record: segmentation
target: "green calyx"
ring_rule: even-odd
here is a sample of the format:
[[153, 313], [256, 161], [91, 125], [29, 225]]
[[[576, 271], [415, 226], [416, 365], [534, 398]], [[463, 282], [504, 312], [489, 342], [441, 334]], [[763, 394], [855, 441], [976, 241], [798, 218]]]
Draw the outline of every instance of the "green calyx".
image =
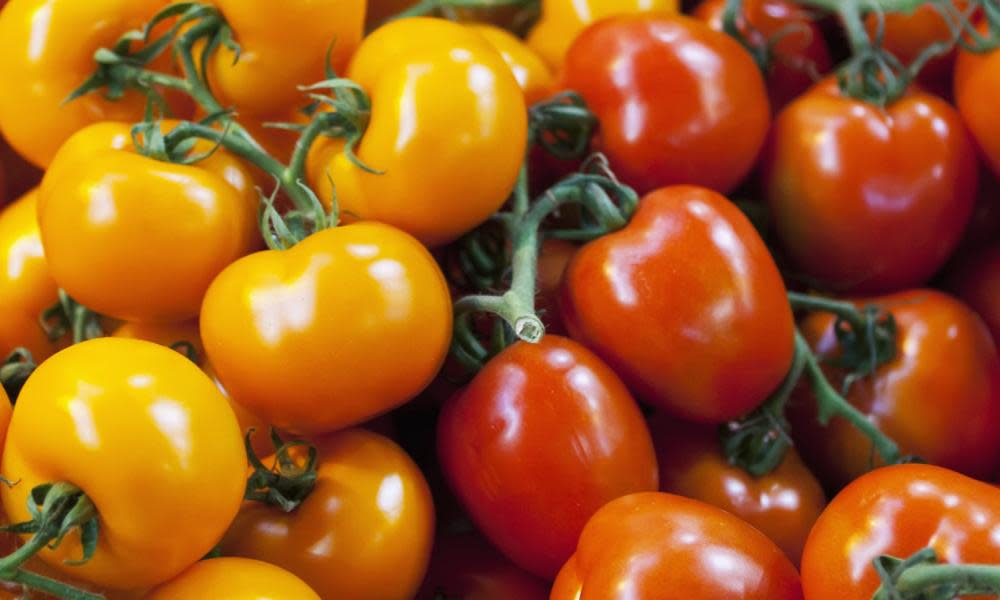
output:
[[[317, 448], [309, 442], [299, 440], [286, 442], [281, 438], [277, 431], [272, 428], [271, 439], [276, 451], [274, 464], [270, 467], [264, 465], [254, 451], [251, 442], [254, 430], [250, 430], [246, 435], [245, 442], [249, 462], [254, 470], [248, 479], [244, 498], [277, 507], [285, 512], [293, 512], [309, 495], [315, 486], [317, 479]], [[298, 447], [305, 447], [307, 456], [304, 461], [296, 459], [291, 450]]]
[[888, 556], [880, 556], [873, 561], [873, 565], [879, 576], [881, 584], [871, 600], [952, 600], [959, 597], [985, 595], [1000, 596], [1000, 565], [964, 564], [939, 564], [936, 552], [931, 548], [926, 548], [905, 559]]
[[100, 315], [72, 299], [64, 290], [58, 290], [58, 300], [55, 304], [43, 311], [39, 318], [39, 324], [51, 342], [56, 342], [68, 334], [72, 334], [72, 344], [104, 336], [104, 332], [100, 322]]
[[37, 367], [36, 363], [30, 351], [25, 348], [15, 348], [0, 365], [0, 382], [11, 403], [15, 403], [20, 392], [27, 380]]

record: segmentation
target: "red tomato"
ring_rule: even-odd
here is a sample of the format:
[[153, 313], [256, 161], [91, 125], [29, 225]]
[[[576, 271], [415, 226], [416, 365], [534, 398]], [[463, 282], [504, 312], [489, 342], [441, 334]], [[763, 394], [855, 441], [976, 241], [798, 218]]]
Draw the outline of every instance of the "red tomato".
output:
[[1000, 49], [984, 54], [972, 53], [964, 50], [959, 52], [955, 68], [954, 87], [955, 102], [966, 124], [978, 143], [983, 155], [994, 174], [1000, 176], [1000, 129], [996, 125], [996, 98], [1000, 97]]
[[690, 600], [802, 600], [801, 584], [796, 570], [777, 546], [754, 528], [725, 511], [697, 501], [665, 493], [639, 493], [618, 499], [606, 505], [590, 519], [580, 538], [576, 553], [562, 569], [551, 593], [550, 600], [620, 600], [680, 597]]
[[[965, 304], [943, 293], [931, 290], [916, 290], [869, 300], [892, 312], [898, 325], [897, 357], [876, 370], [874, 376], [855, 381], [845, 397], [899, 445], [904, 454], [915, 454], [926, 461], [978, 477], [991, 475], [1000, 462], [1000, 363], [993, 341], [981, 320]], [[793, 433], [801, 452], [822, 480], [838, 488], [867, 471], [873, 459], [871, 443], [843, 419], [835, 419], [824, 429], [815, 420], [815, 402], [809, 389], [803, 386], [793, 400], [791, 414]], [[808, 316], [801, 324], [801, 331], [821, 360], [837, 356], [838, 348], [831, 314], [819, 313]], [[825, 369], [834, 387], [840, 390], [845, 373], [829, 366]]]
[[420, 592], [416, 595], [417, 600], [433, 600], [459, 598], [463, 600], [547, 600], [549, 591], [547, 585], [511, 564], [474, 533], [439, 538], [436, 542], [428, 575]]
[[562, 82], [565, 88], [578, 90], [602, 123], [594, 146], [608, 155], [615, 172], [627, 183], [644, 193], [665, 185], [687, 183], [703, 185], [724, 193], [733, 189], [746, 176], [757, 159], [771, 119], [763, 77], [750, 55], [734, 40], [689, 17], [660, 14], [641, 14], [613, 17], [591, 25], [576, 39], [567, 56]]
[[933, 547], [943, 563], [1000, 563], [1000, 538], [997, 534], [997, 524], [1000, 520], [1000, 489], [939, 467], [912, 464], [881, 468], [854, 481], [833, 499], [812, 530], [803, 555], [802, 576], [806, 600], [870, 600], [880, 582], [871, 561], [884, 553], [899, 558], [907, 558], [923, 548]]
[[710, 190], [687, 185], [661, 189], [645, 197], [627, 228], [587, 244], [577, 254], [566, 272], [561, 302], [562, 314], [572, 335], [603, 357], [640, 398], [685, 419], [717, 424], [744, 415], [762, 402], [782, 381], [789, 368], [793, 352], [793, 320], [783, 283], [771, 256], [752, 225], [734, 205]]
[[488, 363], [467, 388], [445, 403], [439, 422], [438, 449], [442, 466], [449, 483], [483, 533], [516, 564], [537, 575], [551, 579], [570, 555], [584, 524], [597, 509], [614, 498], [638, 491], [657, 489], [656, 460], [646, 424], [634, 400], [616, 375], [592, 353], [569, 339], [549, 335], [538, 344], [516, 343]]

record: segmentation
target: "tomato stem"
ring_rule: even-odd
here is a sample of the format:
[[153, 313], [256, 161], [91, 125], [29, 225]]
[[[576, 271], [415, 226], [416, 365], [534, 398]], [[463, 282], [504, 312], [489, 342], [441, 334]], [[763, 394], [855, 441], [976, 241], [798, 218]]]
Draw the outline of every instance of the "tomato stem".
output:
[[889, 556], [882, 556], [874, 560], [874, 565], [883, 583], [873, 596], [871, 600], [922, 600], [926, 598], [945, 598], [950, 599], [963, 596], [982, 595], [1000, 596], [1000, 565], [974, 564], [940, 564], [935, 551], [931, 548], [925, 548], [905, 560]]
[[[244, 496], [246, 500], [260, 502], [278, 507], [285, 512], [292, 512], [307, 498], [314, 488], [318, 476], [316, 468], [317, 462], [317, 448], [307, 441], [297, 440], [285, 442], [274, 428], [271, 428], [271, 439], [275, 449], [275, 463], [270, 467], [265, 466], [254, 451], [252, 443], [253, 429], [249, 430], [245, 438], [245, 446], [249, 462], [253, 470], [247, 482]], [[306, 460], [299, 460], [292, 454], [292, 450], [302, 446], [306, 451]]]
[[15, 403], [20, 392], [27, 380], [37, 367], [36, 363], [30, 351], [22, 347], [14, 349], [0, 365], [0, 382], [11, 403]]
[[461, 8], [474, 9], [492, 9], [506, 7], [527, 7], [537, 4], [540, 0], [420, 0], [419, 2], [390, 18], [386, 22], [410, 17], [434, 15], [442, 11]]

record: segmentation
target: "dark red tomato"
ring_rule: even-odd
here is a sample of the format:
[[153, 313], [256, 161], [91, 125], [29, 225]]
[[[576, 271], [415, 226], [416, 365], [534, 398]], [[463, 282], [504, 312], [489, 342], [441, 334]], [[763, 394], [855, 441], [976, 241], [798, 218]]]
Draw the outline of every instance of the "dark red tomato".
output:
[[776, 234], [800, 275], [814, 285], [840, 292], [882, 293], [920, 285], [932, 276], [954, 250], [972, 213], [977, 188], [978, 170], [974, 147], [956, 110], [938, 97], [914, 89], [885, 109], [843, 96], [831, 78], [788, 106], [777, 118], [763, 163], [764, 184]]
[[750, 55], [736, 41], [697, 20], [684, 16], [649, 13], [606, 18], [589, 27], [576, 39], [566, 58], [562, 82], [564, 88], [578, 90], [602, 123], [594, 146], [609, 156], [613, 169], [623, 180], [643, 193], [670, 184], [698, 184], [726, 193], [739, 185], [756, 161], [770, 123], [770, 111], [763, 77]]
[[[993, 474], [1000, 461], [1000, 360], [990, 334], [980, 318], [963, 303], [946, 294], [932, 290], [913, 290], [858, 303], [875, 303], [891, 312], [898, 323], [897, 357], [876, 370], [874, 376], [855, 381], [845, 397], [898, 444], [904, 454], [914, 454], [928, 462], [981, 478]], [[868, 471], [873, 459], [872, 444], [843, 419], [835, 419], [824, 429], [816, 423], [815, 400], [805, 385], [794, 395], [790, 415], [798, 448], [823, 481], [837, 488]], [[823, 312], [805, 317], [800, 329], [820, 359], [831, 359], [839, 353], [832, 316]], [[841, 390], [845, 373], [832, 367], [824, 368], [835, 388]]]
[[778, 547], [760, 532], [731, 514], [705, 503], [665, 493], [639, 493], [615, 500], [596, 513], [582, 533], [576, 552], [560, 572], [550, 596], [550, 600], [653, 600], [679, 598], [689, 600], [802, 600], [802, 588], [796, 569]]
[[445, 403], [439, 422], [438, 451], [446, 479], [479, 528], [509, 559], [530, 572], [550, 580], [570, 555], [587, 519], [609, 500], [631, 493], [658, 489], [657, 464], [647, 426], [638, 407], [621, 381], [600, 359], [572, 340], [549, 334], [538, 344], [516, 343], [489, 362], [465, 390]]
[[513, 565], [477, 535], [473, 534], [441, 536], [436, 542], [427, 577], [415, 600], [461, 599], [466, 600], [548, 600], [548, 585]]
[[1000, 341], [1000, 242], [966, 253], [953, 264], [953, 269], [948, 278], [948, 288], [969, 305], [983, 319], [990, 331], [995, 343]]
[[[814, 76], [828, 73], [832, 67], [830, 54], [820, 29], [811, 13], [806, 9], [788, 0], [749, 0], [743, 3], [743, 17], [737, 25], [751, 43], [762, 46], [774, 41], [773, 62], [767, 74], [767, 82], [772, 108], [776, 111], [810, 88], [815, 82]], [[706, 22], [715, 30], [722, 31], [726, 0], [706, 0], [695, 9], [694, 16]]]
[[741, 416], [756, 407], [778, 386], [788, 371], [793, 353], [793, 318], [778, 269], [754, 227], [732, 203], [710, 189], [677, 185], [644, 196], [630, 224], [622, 230], [589, 243], [578, 252], [565, 274], [560, 309], [571, 335], [602, 356], [640, 398], [685, 419], [708, 423], [719, 423]]
[[826, 504], [823, 491], [813, 474], [807, 469], [794, 449], [790, 450], [778, 468], [768, 475], [756, 477], [729, 463], [723, 453], [716, 429], [676, 421], [659, 415], [650, 423], [659, 466], [661, 490], [698, 500], [723, 509], [739, 517], [762, 532], [782, 549], [794, 565], [798, 565], [808, 534]]
[[[926, 547], [934, 547], [941, 562], [1000, 564], [1000, 538], [997, 527], [1000, 522], [1000, 489], [936, 466], [911, 464], [880, 468], [854, 481], [833, 499], [816, 524], [807, 542], [802, 563], [802, 576], [806, 600], [870, 600], [879, 585], [879, 578], [871, 562], [880, 555], [907, 558]], [[993, 596], [975, 596], [984, 600]]]

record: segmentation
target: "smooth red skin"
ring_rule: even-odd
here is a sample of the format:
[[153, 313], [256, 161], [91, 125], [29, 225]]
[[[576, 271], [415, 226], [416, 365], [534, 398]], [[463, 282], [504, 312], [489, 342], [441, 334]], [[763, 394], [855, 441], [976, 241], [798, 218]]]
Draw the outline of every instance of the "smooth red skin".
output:
[[1000, 50], [994, 50], [984, 55], [961, 50], [958, 54], [954, 76], [954, 89], [955, 103], [978, 144], [987, 164], [995, 175], [1000, 176], [1000, 129], [996, 125], [996, 100], [1000, 95]]
[[583, 31], [567, 53], [561, 87], [578, 91], [602, 124], [594, 146], [607, 155], [617, 176], [642, 193], [670, 184], [698, 184], [726, 193], [736, 187], [755, 164], [770, 123], [770, 111], [764, 79], [750, 55], [736, 41], [695, 19], [679, 15], [643, 13], [603, 19]]
[[966, 254], [954, 265], [948, 279], [948, 288], [973, 309], [983, 320], [989, 329], [995, 343], [1000, 341], [1000, 244], [994, 243], [991, 245]]
[[639, 408], [621, 381], [600, 359], [572, 340], [548, 334], [539, 344], [516, 343], [491, 360], [464, 390], [445, 403], [439, 422], [438, 451], [443, 470], [452, 489], [486, 537], [514, 563], [535, 575], [551, 580], [570, 555], [588, 518], [608, 501], [631, 493], [658, 489], [657, 464], [648, 429]]
[[798, 574], [783, 552], [760, 532], [731, 514], [702, 502], [664, 493], [641, 493], [621, 498], [605, 506], [589, 521], [580, 538], [576, 553], [562, 569], [550, 595], [550, 600], [665, 600], [682, 597], [688, 600], [802, 600], [802, 590]]
[[440, 594], [447, 599], [476, 600], [546, 600], [548, 596], [548, 585], [513, 565], [476, 534], [439, 536], [436, 542], [427, 576], [416, 600], [438, 600]]
[[776, 119], [762, 165], [763, 180], [775, 231], [798, 274], [815, 286], [842, 293], [885, 293], [923, 284], [940, 268], [957, 245], [971, 216], [977, 191], [978, 170], [974, 147], [956, 110], [938, 97], [914, 89], [885, 110], [841, 95], [834, 80], [827, 80], [787, 107]]
[[[996, 535], [1000, 514], [1000, 490], [990, 485], [935, 466], [912, 464], [880, 468], [854, 481], [833, 499], [812, 530], [803, 555], [802, 576], [806, 600], [869, 600], [880, 583], [871, 561], [884, 554], [905, 559], [925, 547], [934, 547], [941, 562], [1000, 564], [1000, 536]], [[974, 596], [984, 600], [993, 596]]]
[[[774, 59], [767, 76], [767, 84], [772, 107], [775, 112], [812, 87], [814, 83], [813, 74], [826, 74], [833, 68], [830, 53], [820, 28], [806, 9], [787, 0], [751, 0], [743, 3], [745, 19], [740, 28], [753, 43], [764, 45], [771, 40], [778, 40], [774, 47]], [[709, 24], [715, 31], [722, 31], [726, 0], [705, 0], [695, 10], [693, 15]]]
[[571, 335], [603, 357], [641, 399], [684, 419], [718, 424], [743, 415], [761, 403], [783, 380], [793, 355], [793, 318], [778, 269], [753, 226], [732, 203], [709, 189], [676, 185], [645, 196], [627, 228], [587, 244], [576, 255], [565, 274], [560, 309]]
[[[982, 320], [967, 306], [953, 297], [935, 290], [916, 290], [863, 301], [858, 304], [875, 303], [891, 311], [898, 324], [897, 357], [877, 370], [874, 376], [853, 383], [846, 398], [899, 445], [903, 454], [914, 454], [928, 462], [980, 478], [992, 475], [1000, 464], [1000, 363], [994, 343]], [[871, 443], [843, 419], [833, 419], [825, 429], [818, 425], [811, 391], [803, 385], [794, 394], [789, 415], [797, 448], [823, 482], [837, 489], [869, 470], [872, 458]], [[831, 315], [820, 313], [810, 315], [802, 321], [800, 329], [821, 360], [833, 357], [838, 351]], [[841, 389], [844, 373], [827, 366], [828, 377], [835, 388]]]

